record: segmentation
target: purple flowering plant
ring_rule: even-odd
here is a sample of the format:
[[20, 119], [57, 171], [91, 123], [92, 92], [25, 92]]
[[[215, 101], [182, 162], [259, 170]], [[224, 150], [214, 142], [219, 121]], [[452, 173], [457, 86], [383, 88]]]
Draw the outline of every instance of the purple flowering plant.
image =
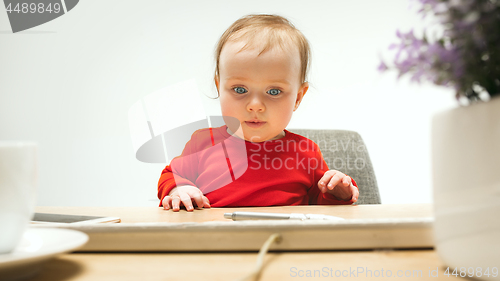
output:
[[430, 41], [425, 31], [422, 37], [418, 38], [411, 29], [407, 34], [398, 30], [396, 34], [400, 43], [392, 44], [388, 48], [396, 51], [391, 67], [382, 60], [378, 71], [385, 71], [394, 68], [399, 72], [398, 78], [406, 74], [411, 75], [411, 81], [419, 82], [423, 79], [430, 81], [437, 85], [447, 86], [455, 89], [457, 99], [463, 104], [467, 104], [481, 100], [485, 101], [500, 94], [500, 0], [417, 0], [421, 7], [419, 12], [424, 17], [430, 13], [434, 14], [438, 24], [444, 29], [443, 35]]

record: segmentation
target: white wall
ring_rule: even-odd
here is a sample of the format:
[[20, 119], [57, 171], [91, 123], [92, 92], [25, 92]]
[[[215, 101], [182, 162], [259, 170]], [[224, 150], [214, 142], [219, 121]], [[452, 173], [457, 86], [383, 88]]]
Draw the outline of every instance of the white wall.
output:
[[[420, 30], [423, 25], [415, 7], [409, 8], [409, 2], [400, 0], [320, 1], [238, 1], [160, 1], [86, 0], [81, 2], [66, 15], [46, 24], [12, 35], [6, 13], [0, 9], [0, 140], [38, 140], [40, 147], [40, 169], [38, 205], [101, 206], [157, 206], [156, 184], [164, 164], [144, 164], [136, 160], [129, 135], [127, 112], [132, 104], [155, 90], [194, 77], [204, 95], [213, 95], [213, 50], [218, 38], [229, 25], [241, 16], [251, 13], [275, 13], [288, 17], [309, 39], [314, 54], [310, 80], [313, 85], [290, 123], [289, 128], [348, 129], [358, 131], [365, 140], [375, 168], [383, 203], [405, 203], [432, 202], [430, 162], [430, 128], [432, 114], [455, 106], [451, 91], [426, 84], [421, 86], [408, 83], [408, 79], [396, 80], [396, 74], [378, 74], [379, 55], [390, 58], [386, 46], [396, 41], [395, 29], [406, 31], [413, 27]], [[204, 106], [208, 114], [220, 114], [217, 102], [204, 97]]]

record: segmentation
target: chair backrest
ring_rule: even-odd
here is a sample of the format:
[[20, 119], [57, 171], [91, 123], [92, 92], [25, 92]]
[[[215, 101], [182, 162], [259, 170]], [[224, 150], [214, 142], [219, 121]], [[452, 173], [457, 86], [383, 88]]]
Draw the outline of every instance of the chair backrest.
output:
[[323, 130], [301, 129], [288, 129], [289, 131], [300, 135], [310, 139], [318, 145], [327, 164], [330, 169], [338, 170], [348, 175], [354, 179], [358, 185], [360, 195], [356, 204], [380, 204], [381, 200], [375, 175], [371, 161], [366, 147], [361, 137], [357, 132], [344, 130]]

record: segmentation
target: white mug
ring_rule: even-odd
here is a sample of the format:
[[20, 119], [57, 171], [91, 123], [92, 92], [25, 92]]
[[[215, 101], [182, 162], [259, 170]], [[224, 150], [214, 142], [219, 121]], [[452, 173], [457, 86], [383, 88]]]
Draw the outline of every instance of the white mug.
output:
[[0, 141], [0, 254], [5, 254], [11, 252], [17, 245], [20, 241], [21, 237], [33, 215], [36, 202], [37, 168], [37, 144], [33, 142], [28, 142]]

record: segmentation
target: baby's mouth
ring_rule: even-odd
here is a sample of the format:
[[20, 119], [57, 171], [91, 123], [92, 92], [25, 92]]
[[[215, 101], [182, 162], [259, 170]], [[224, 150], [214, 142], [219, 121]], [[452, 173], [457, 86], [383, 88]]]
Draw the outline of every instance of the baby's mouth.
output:
[[256, 120], [253, 120], [249, 121], [245, 121], [245, 124], [250, 127], [255, 128], [257, 128], [263, 126], [266, 122], [264, 121]]

